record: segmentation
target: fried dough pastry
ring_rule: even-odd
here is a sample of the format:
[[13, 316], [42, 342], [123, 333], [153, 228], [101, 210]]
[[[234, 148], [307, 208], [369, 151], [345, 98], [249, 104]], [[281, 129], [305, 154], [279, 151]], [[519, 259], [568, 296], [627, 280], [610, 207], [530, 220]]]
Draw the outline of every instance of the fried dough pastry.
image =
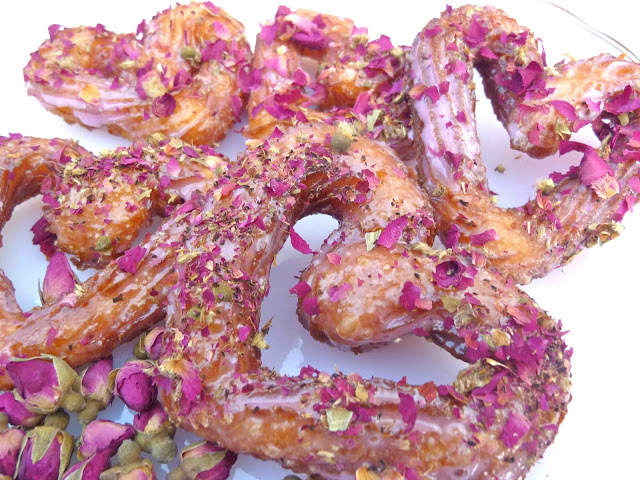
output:
[[[637, 201], [640, 188], [637, 145], [640, 138], [638, 124], [640, 64], [607, 55], [548, 67], [532, 33], [496, 8], [464, 6], [454, 10], [449, 9], [441, 17], [430, 22], [416, 38], [411, 55], [411, 69], [416, 149], [421, 157], [418, 168], [435, 209], [441, 237], [447, 247], [470, 244], [486, 258], [487, 264], [519, 283], [527, 283], [568, 262], [583, 249], [618, 236], [621, 228], [618, 223]], [[555, 173], [538, 185], [535, 198], [518, 208], [499, 208], [488, 185], [476, 129], [474, 84], [471, 76], [474, 66], [480, 74], [494, 110], [510, 136], [512, 147], [536, 157], [576, 150], [584, 154], [580, 165], [564, 173]], [[589, 124], [602, 144], [599, 149], [569, 139], [572, 133]]]
[[[314, 124], [286, 129], [251, 147], [225, 174], [227, 188], [189, 213], [190, 222], [198, 221], [177, 254], [186, 260], [178, 266], [179, 283], [169, 296], [167, 328], [157, 363], [158, 384], [166, 411], [182, 427], [232, 450], [277, 461], [294, 471], [319, 474], [326, 478], [352, 478], [365, 472], [385, 478], [522, 478], [552, 440], [569, 404], [569, 356], [560, 327], [524, 293], [496, 274], [474, 267], [472, 256], [430, 249], [434, 224], [428, 203], [392, 149], [381, 143], [361, 137], [340, 154], [332, 149], [331, 140], [339, 131], [333, 126]], [[264, 347], [266, 330], [260, 328], [259, 307], [269, 288], [268, 273], [289, 229], [301, 216], [318, 210], [335, 216], [341, 223], [294, 291], [301, 297], [302, 321], [334, 343], [354, 347], [385, 343], [409, 333], [425, 336], [470, 365], [453, 385], [410, 385], [374, 378], [367, 380], [356, 374], [327, 374], [306, 366], [297, 376], [282, 376], [261, 365], [259, 347]]]
[[116, 34], [106, 30], [104, 26], [59, 29], [56, 25], [50, 29], [51, 38], [43, 43], [23, 70], [29, 94], [35, 97], [48, 110], [70, 123], [78, 123], [89, 128], [106, 128], [109, 132], [132, 140], [145, 141], [149, 135], [160, 132], [196, 144], [211, 144], [222, 139], [241, 114], [246, 97], [238, 85], [239, 77], [251, 62], [251, 50], [245, 39], [243, 25], [221, 9], [208, 2], [180, 5], [157, 14], [148, 24], [143, 20], [136, 33]]
[[273, 21], [264, 25], [257, 37], [251, 78], [245, 86], [251, 91], [248, 104], [249, 124], [244, 133], [250, 138], [266, 138], [277, 125], [281, 130], [287, 126], [314, 121], [330, 120], [343, 116], [347, 119], [355, 118], [364, 124], [370, 137], [384, 139], [405, 159], [410, 157], [412, 143], [408, 138], [411, 116], [407, 93], [409, 87], [406, 53], [410, 48], [403, 46], [394, 46], [386, 35], [371, 41], [367, 38], [367, 29], [357, 27], [348, 19], [301, 9], [293, 11], [285, 7], [280, 7]]
[[131, 246], [141, 228], [147, 224], [154, 210], [161, 212], [186, 209], [197, 199], [198, 192], [207, 190], [216, 176], [215, 169], [226, 162], [211, 149], [195, 149], [177, 139], [164, 141], [154, 146], [119, 148], [98, 158], [73, 142], [57, 139], [48, 140], [15, 135], [2, 138], [0, 149], [0, 226], [4, 226], [16, 205], [43, 191], [50, 230], [59, 236], [54, 247], [72, 253], [80, 266], [104, 265], [104, 268], [63, 298], [23, 313], [17, 304], [10, 280], [0, 271], [1, 300], [0, 311], [0, 328], [3, 334], [0, 344], [0, 388], [11, 387], [4, 366], [11, 357], [29, 357], [46, 353], [62, 357], [72, 366], [80, 366], [108, 355], [118, 345], [134, 337], [162, 318], [167, 293], [175, 281], [175, 247], [183, 242], [188, 226], [169, 219], [156, 232], [147, 235], [139, 245]]

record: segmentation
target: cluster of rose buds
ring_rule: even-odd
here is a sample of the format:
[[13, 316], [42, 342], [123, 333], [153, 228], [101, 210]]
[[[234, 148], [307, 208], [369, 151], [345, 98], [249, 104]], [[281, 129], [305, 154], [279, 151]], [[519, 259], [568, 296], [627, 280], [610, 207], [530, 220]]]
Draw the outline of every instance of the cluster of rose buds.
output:
[[[25, 359], [13, 359], [7, 363], [6, 369], [15, 387], [13, 391], [0, 393], [0, 480], [156, 480], [151, 460], [140, 457], [145, 451], [157, 462], [168, 463], [176, 457], [177, 447], [173, 440], [177, 428], [157, 400], [157, 389], [152, 375], [155, 367], [152, 361], [159, 358], [164, 328], [155, 328], [140, 340], [134, 351], [136, 359], [128, 361], [122, 368], [114, 370], [111, 356], [86, 367], [79, 375], [62, 359], [48, 355]], [[180, 465], [168, 474], [171, 480], [225, 480], [237, 458], [236, 454], [209, 442], [201, 442], [187, 447], [180, 452]], [[43, 303], [58, 300], [73, 290], [76, 282], [65, 259], [58, 258], [47, 271], [42, 292]], [[98, 414], [112, 403], [115, 395], [136, 413], [132, 425], [123, 425], [107, 420], [97, 419]], [[67, 470], [74, 448], [74, 438], [66, 432], [70, 419], [68, 412], [76, 413], [84, 429], [76, 444], [78, 462]], [[115, 455], [118, 463], [111, 465]]]

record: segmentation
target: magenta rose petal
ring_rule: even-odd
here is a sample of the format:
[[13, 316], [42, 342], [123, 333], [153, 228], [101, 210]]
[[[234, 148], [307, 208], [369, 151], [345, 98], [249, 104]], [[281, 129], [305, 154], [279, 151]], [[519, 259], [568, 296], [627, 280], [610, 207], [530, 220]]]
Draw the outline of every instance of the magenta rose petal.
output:
[[175, 432], [175, 426], [160, 403], [156, 402], [150, 409], [142, 413], [136, 415], [133, 420], [133, 425], [135, 429], [141, 432], [152, 435], [167, 434], [172, 437]]
[[99, 452], [106, 451], [113, 455], [115, 454], [122, 443], [126, 440], [132, 438], [135, 434], [135, 428], [130, 425], [123, 425], [107, 420], [95, 420], [87, 425], [84, 430], [80, 439], [80, 445], [78, 448], [78, 452], [84, 459]]
[[10, 477], [13, 477], [15, 473], [22, 441], [25, 434], [22, 430], [16, 428], [12, 428], [0, 433], [0, 475], [6, 475]]
[[47, 426], [41, 426], [35, 428], [25, 435], [20, 453], [16, 480], [57, 480], [61, 477], [69, 462], [73, 449], [73, 437], [55, 427]]
[[153, 379], [144, 371], [150, 367], [150, 363], [145, 361], [129, 361], [118, 371], [115, 382], [115, 394], [121, 398], [128, 407], [138, 412], [143, 412], [149, 409], [155, 400], [157, 393], [157, 389], [153, 383]]
[[40, 423], [43, 415], [32, 412], [26, 408], [23, 401], [17, 400], [13, 391], [9, 391], [1, 394], [0, 397], [0, 412], [6, 414], [11, 424], [26, 428], [32, 427]]
[[52, 256], [46, 271], [42, 288], [41, 297], [43, 304], [53, 303], [59, 300], [65, 295], [74, 291], [76, 283], [74, 275], [66, 256], [62, 252], [57, 252]]
[[158, 117], [167, 117], [173, 114], [177, 106], [177, 103], [174, 97], [170, 93], [166, 93], [163, 95], [159, 96], [154, 99], [152, 106], [152, 113]]
[[106, 470], [109, 467], [111, 454], [107, 451], [101, 451], [82, 461], [76, 464], [65, 473], [62, 480], [99, 480], [100, 474]]

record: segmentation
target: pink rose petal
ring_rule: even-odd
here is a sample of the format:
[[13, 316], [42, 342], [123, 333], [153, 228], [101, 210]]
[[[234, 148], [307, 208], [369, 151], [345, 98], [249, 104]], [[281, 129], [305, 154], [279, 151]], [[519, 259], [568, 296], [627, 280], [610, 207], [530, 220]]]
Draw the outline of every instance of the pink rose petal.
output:
[[471, 245], [478, 246], [483, 246], [487, 243], [498, 239], [497, 233], [494, 229], [490, 229], [478, 234], [470, 235], [470, 241]]
[[312, 254], [313, 252], [307, 242], [295, 231], [293, 226], [290, 227], [290, 233], [291, 243], [294, 249], [295, 249], [303, 254]]
[[124, 441], [133, 437], [137, 431], [132, 425], [123, 425], [107, 420], [95, 420], [87, 425], [84, 429], [81, 437], [78, 452], [84, 457], [88, 457], [97, 453], [106, 451], [111, 455], [115, 454], [120, 446]]
[[398, 218], [387, 224], [385, 228], [378, 239], [377, 244], [387, 247], [390, 250], [400, 238], [404, 230], [408, 224], [408, 218], [405, 216], [403, 216]]
[[175, 112], [177, 105], [175, 98], [168, 92], [163, 95], [155, 98], [152, 104], [152, 113], [158, 117], [167, 117], [171, 115]]
[[417, 417], [417, 408], [413, 397], [414, 396], [400, 392], [398, 393], [400, 401], [398, 409], [404, 422], [406, 423], [406, 427], [405, 432], [412, 430], [415, 424]]
[[143, 259], [147, 252], [146, 248], [140, 246], [136, 246], [126, 251], [122, 256], [117, 259], [117, 263], [119, 267], [124, 271], [132, 274], [136, 273], [139, 262]]
[[65, 255], [60, 252], [56, 252], [52, 257], [47, 268], [43, 282], [42, 292], [42, 296], [45, 304], [56, 302], [66, 294], [74, 291], [75, 287], [75, 279], [69, 263]]
[[530, 429], [530, 424], [527, 419], [510, 412], [508, 420], [501, 432], [500, 437], [506, 447], [511, 448], [516, 447], [520, 440]]
[[411, 282], [405, 282], [402, 291], [399, 301], [400, 305], [404, 307], [406, 310], [411, 311], [416, 307], [416, 302], [420, 299], [421, 291], [419, 286]]

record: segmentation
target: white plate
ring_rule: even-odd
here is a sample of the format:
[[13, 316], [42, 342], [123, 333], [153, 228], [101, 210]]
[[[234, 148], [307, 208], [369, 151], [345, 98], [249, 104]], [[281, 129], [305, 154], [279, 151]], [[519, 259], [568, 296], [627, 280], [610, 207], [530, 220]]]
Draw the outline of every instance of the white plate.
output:
[[[633, 408], [637, 397], [636, 343], [640, 337], [640, 316], [635, 300], [640, 263], [636, 248], [640, 243], [640, 214], [628, 214], [622, 236], [609, 244], [580, 254], [573, 263], [525, 287], [538, 303], [570, 331], [565, 340], [573, 349], [573, 400], [554, 444], [526, 478], [530, 480], [600, 479], [637, 478], [636, 461], [640, 420]], [[3, 48], [0, 84], [0, 133], [17, 132], [33, 136], [74, 138], [94, 152], [128, 142], [101, 132], [90, 132], [78, 126], [67, 126], [62, 120], [44, 111], [33, 98], [27, 97], [21, 71], [29, 56], [47, 36], [47, 27], [54, 22], [66, 26], [103, 24], [112, 31], [132, 32], [141, 20], [170, 5], [164, 1], [112, 0], [98, 3], [79, 0], [3, 3], [0, 19], [0, 44]], [[415, 337], [357, 358], [313, 341], [295, 319], [295, 298], [288, 294], [297, 274], [309, 261], [287, 244], [278, 257], [272, 276], [272, 290], [262, 309], [263, 318], [274, 317], [273, 328], [267, 339], [271, 347], [263, 356], [265, 364], [283, 373], [297, 373], [300, 367], [309, 364], [326, 371], [341, 370], [396, 379], [406, 375], [411, 382], [420, 383], [431, 380], [441, 383], [453, 381], [461, 363]], [[553, 170], [567, 168], [566, 161], [519, 158], [509, 150], [507, 137], [489, 109], [487, 100], [479, 101], [480, 133], [492, 188], [502, 194], [502, 205], [522, 204], [531, 193], [533, 184]], [[389, 35], [394, 43], [409, 43], [426, 22], [445, 8], [445, 2], [428, 1], [382, 3], [335, 1], [314, 2], [298, 0], [287, 6], [305, 7], [353, 18], [359, 26], [368, 26], [372, 37], [383, 33]], [[550, 64], [560, 60], [563, 53], [583, 58], [604, 51], [616, 53], [610, 46], [581, 28], [573, 18], [542, 2], [510, 3], [495, 2], [543, 38]], [[20, 305], [27, 310], [38, 303], [37, 282], [47, 268], [43, 257], [31, 243], [29, 228], [40, 215], [37, 199], [19, 208], [3, 232], [4, 246], [0, 251], [0, 265], [15, 284]], [[564, 6], [634, 50], [640, 52], [637, 29], [640, 7], [624, 0], [610, 0], [606, 3], [559, 0]], [[253, 3], [228, 0], [217, 3], [245, 24], [249, 38], [254, 38], [260, 24], [273, 17], [279, 2], [267, 1]], [[233, 480], [280, 479], [288, 473], [275, 464], [241, 456], [232, 473]], [[315, 247], [335, 224], [326, 218], [314, 217], [299, 222], [295, 229]], [[103, 417], [130, 422], [131, 416], [118, 401]], [[221, 149], [232, 156], [242, 148], [243, 140], [236, 135], [224, 141]], [[131, 345], [118, 348], [116, 361], [122, 363], [131, 353]], [[508, 168], [502, 176], [492, 171], [499, 162]], [[180, 433], [177, 438], [181, 447], [188, 438]], [[166, 467], [159, 468], [159, 479], [164, 478]]]

